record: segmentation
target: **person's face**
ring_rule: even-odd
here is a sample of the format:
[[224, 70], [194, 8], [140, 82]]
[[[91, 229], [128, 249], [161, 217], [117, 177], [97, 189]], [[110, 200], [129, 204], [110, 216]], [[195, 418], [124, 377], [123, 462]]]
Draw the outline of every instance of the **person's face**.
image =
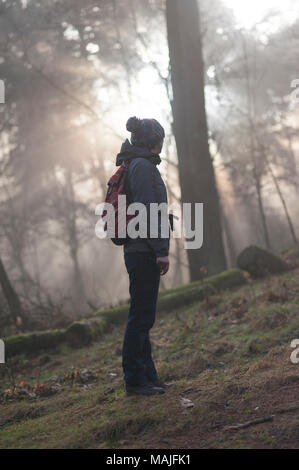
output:
[[159, 143], [158, 142], [154, 148], [153, 146], [152, 152], [158, 154], [160, 154], [162, 150], [164, 141], [164, 139], [162, 139]]

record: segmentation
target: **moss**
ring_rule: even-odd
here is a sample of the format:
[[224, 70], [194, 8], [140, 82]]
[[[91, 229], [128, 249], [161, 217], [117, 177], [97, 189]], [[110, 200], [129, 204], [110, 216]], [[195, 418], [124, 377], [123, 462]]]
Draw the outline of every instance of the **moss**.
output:
[[215, 290], [220, 291], [220, 290], [229, 289], [240, 286], [245, 284], [246, 281], [243, 272], [239, 269], [235, 268], [223, 272], [217, 275], [212, 276], [206, 279], [205, 282], [212, 286]]
[[22, 353], [24, 354], [29, 353], [34, 353], [40, 350], [52, 348], [57, 346], [62, 343], [65, 339], [65, 334], [64, 330], [50, 330], [48, 331], [31, 333], [27, 333], [16, 335], [10, 336], [4, 339], [5, 346], [5, 350], [7, 357], [10, 357]]
[[105, 332], [107, 326], [107, 322], [101, 318], [92, 318], [92, 319], [75, 322], [66, 330], [65, 335], [67, 343], [71, 346], [76, 347], [81, 347], [90, 343], [96, 338]]
[[115, 325], [124, 322], [127, 318], [129, 311], [129, 303], [121, 305], [121, 306], [110, 309], [99, 310], [95, 315], [100, 317], [111, 324]]
[[159, 294], [160, 297], [176, 294], [193, 290], [195, 288], [201, 288], [207, 285], [211, 286], [215, 291], [236, 287], [243, 285], [246, 281], [243, 273], [240, 269], [234, 268], [212, 276], [208, 277], [203, 280], [194, 281], [186, 285], [164, 291]]

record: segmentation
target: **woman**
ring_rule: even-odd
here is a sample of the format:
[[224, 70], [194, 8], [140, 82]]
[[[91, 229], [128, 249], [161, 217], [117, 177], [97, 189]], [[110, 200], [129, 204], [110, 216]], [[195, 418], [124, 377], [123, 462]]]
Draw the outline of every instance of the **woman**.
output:
[[[156, 307], [160, 279], [160, 275], [165, 275], [169, 268], [169, 233], [167, 238], [161, 238], [161, 220], [159, 221], [158, 238], [149, 238], [149, 216], [148, 218], [148, 238], [128, 239], [124, 247], [125, 264], [129, 275], [130, 285], [130, 310], [123, 344], [122, 359], [127, 395], [151, 395], [164, 392], [166, 385], [159, 379], [151, 353], [151, 348], [149, 332], [155, 321]], [[138, 202], [145, 205], [149, 214], [150, 203], [167, 203], [167, 194], [165, 185], [157, 168], [161, 160], [159, 155], [162, 149], [165, 135], [163, 127], [154, 119], [139, 119], [132, 117], [127, 122], [126, 129], [131, 132], [131, 144], [128, 139], [123, 143], [115, 165], [119, 166], [125, 160], [130, 160], [126, 182], [126, 192], [129, 203]]]

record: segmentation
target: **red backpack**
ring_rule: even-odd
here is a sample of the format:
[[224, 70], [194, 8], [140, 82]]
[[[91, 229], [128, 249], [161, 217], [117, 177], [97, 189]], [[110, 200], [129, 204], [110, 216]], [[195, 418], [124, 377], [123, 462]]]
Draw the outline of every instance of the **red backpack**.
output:
[[[114, 207], [115, 225], [115, 237], [111, 238], [112, 242], [116, 245], [124, 245], [128, 239], [123, 237], [119, 237], [119, 231], [124, 231], [126, 228], [129, 222], [134, 216], [130, 215], [127, 215], [127, 208], [129, 204], [127, 197], [126, 201], [126, 205], [125, 209], [126, 211], [125, 218], [121, 218], [119, 209], [118, 204], [118, 196], [126, 195], [125, 185], [128, 171], [129, 164], [132, 159], [127, 159], [129, 160], [123, 161], [120, 167], [111, 177], [108, 182], [108, 189], [106, 195], [105, 202], [110, 204]], [[101, 216], [103, 217], [107, 215], [106, 209]], [[107, 231], [107, 223], [106, 221], [104, 228], [105, 231]]]

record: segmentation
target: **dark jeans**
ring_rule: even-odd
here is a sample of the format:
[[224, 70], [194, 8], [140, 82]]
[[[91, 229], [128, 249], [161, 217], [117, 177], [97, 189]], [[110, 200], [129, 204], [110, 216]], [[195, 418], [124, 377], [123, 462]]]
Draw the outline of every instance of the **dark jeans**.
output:
[[153, 380], [157, 379], [157, 372], [151, 354], [151, 347], [149, 335], [149, 331], [152, 327], [155, 320], [156, 306], [158, 294], [160, 278], [160, 271], [154, 255], [149, 252], [134, 252], [130, 253], [125, 253], [125, 262], [128, 273], [130, 282], [130, 299], [131, 297], [130, 310], [124, 340], [122, 354], [122, 362], [125, 382], [129, 385], [143, 385], [149, 380]]

